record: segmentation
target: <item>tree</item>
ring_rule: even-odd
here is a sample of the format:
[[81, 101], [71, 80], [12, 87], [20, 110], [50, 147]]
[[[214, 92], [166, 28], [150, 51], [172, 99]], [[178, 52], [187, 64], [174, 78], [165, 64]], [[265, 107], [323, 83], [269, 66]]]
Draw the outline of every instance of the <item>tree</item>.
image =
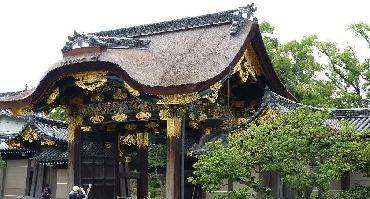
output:
[[[327, 42], [319, 41], [317, 36], [309, 36], [299, 40], [295, 40], [284, 43], [280, 42], [274, 35], [274, 27], [264, 21], [261, 25], [261, 29], [263, 37], [268, 53], [279, 76], [287, 86], [298, 98], [302, 103], [318, 107], [339, 107], [344, 108], [368, 106], [370, 95], [368, 91], [370, 88], [370, 57], [362, 59], [358, 57], [353, 47], [349, 46], [342, 49], [334, 42]], [[370, 25], [363, 23], [357, 23], [350, 26], [350, 30], [358, 37], [367, 42], [369, 48], [363, 50], [370, 50], [369, 37], [370, 39]]]
[[67, 118], [66, 111], [61, 107], [57, 107], [53, 109], [47, 116], [47, 118], [60, 121], [66, 121], [66, 116]]
[[[202, 184], [203, 188], [208, 191], [214, 191], [220, 188], [225, 180], [230, 179], [245, 186], [242, 191], [244, 197], [234, 197], [238, 198], [253, 198], [251, 190], [267, 195], [268, 190], [261, 187], [259, 180], [253, 173], [272, 172], [279, 172], [282, 176], [282, 181], [289, 187], [297, 191], [298, 198], [309, 198], [314, 188], [318, 188], [320, 198], [327, 194], [331, 182], [347, 172], [357, 171], [368, 164], [370, 155], [369, 144], [364, 138], [365, 133], [355, 133], [352, 127], [343, 122], [336, 125], [330, 125], [330, 112], [313, 112], [304, 108], [298, 108], [285, 114], [276, 113], [270, 118], [253, 122], [249, 127], [237, 130], [229, 135], [229, 142], [225, 147], [220, 141], [210, 144], [212, 149], [207, 153], [199, 156], [198, 162], [194, 165], [195, 171], [195, 177], [190, 179], [194, 183]], [[238, 189], [233, 193], [239, 193]]]

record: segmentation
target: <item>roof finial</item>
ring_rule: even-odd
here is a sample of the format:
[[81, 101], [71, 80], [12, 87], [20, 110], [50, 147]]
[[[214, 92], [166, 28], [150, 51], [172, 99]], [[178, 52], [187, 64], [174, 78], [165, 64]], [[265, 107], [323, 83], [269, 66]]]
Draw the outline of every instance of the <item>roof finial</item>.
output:
[[25, 84], [25, 87], [23, 91], [27, 91], [28, 89], [28, 84]]
[[254, 3], [248, 5], [244, 7], [239, 7], [233, 14], [232, 20], [232, 24], [230, 28], [230, 34], [233, 35], [237, 33], [241, 28], [245, 22], [253, 17], [253, 22], [255, 22], [256, 24], [257, 20], [255, 16], [254, 18], [254, 13], [257, 9], [258, 8], [254, 7]]

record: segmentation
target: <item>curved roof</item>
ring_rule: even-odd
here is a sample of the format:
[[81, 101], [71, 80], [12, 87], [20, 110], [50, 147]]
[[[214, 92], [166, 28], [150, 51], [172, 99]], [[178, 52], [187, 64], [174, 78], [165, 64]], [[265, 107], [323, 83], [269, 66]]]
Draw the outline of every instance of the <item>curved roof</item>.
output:
[[146, 25], [84, 35], [76, 34], [70, 40], [63, 49], [64, 58], [49, 69], [35, 89], [13, 94], [8, 94], [0, 98], [0, 106], [7, 108], [19, 107], [35, 103], [43, 97], [51, 88], [56, 81], [66, 76], [77, 72], [103, 70], [111, 72], [125, 80], [130, 86], [141, 92], [157, 95], [182, 94], [204, 90], [213, 84], [229, 76], [246, 49], [248, 44], [251, 44], [261, 64], [262, 69], [272, 90], [288, 98], [295, 98], [287, 91], [278, 78], [271, 64], [262, 41], [258, 25], [242, 17], [240, 9], [225, 12]]

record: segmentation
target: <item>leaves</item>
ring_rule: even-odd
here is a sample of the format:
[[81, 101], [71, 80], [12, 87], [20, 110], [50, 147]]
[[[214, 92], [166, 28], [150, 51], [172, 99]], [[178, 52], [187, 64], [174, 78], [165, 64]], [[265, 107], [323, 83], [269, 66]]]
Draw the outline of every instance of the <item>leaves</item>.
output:
[[206, 154], [199, 156], [199, 160], [194, 166], [195, 170], [194, 177], [190, 179], [194, 183], [203, 185], [204, 190], [212, 192], [219, 189], [227, 179], [243, 184], [246, 188], [266, 195], [269, 191], [261, 187], [261, 183], [254, 173], [271, 172], [277, 172], [281, 174], [285, 184], [296, 191], [300, 197], [304, 197], [316, 187], [323, 193], [327, 192], [332, 181], [338, 179], [342, 174], [358, 170], [369, 164], [369, 143], [363, 139], [365, 132], [356, 133], [351, 126], [344, 122], [338, 123], [340, 127], [329, 125], [328, 121], [331, 117], [330, 112], [315, 112], [302, 108], [298, 108], [285, 114], [278, 114], [273, 118], [260, 123], [252, 123], [248, 128], [240, 129], [230, 134], [228, 145], [223, 145], [220, 140], [210, 144], [211, 150]]
[[[342, 108], [365, 107], [369, 105], [370, 75], [370, 58], [366, 57], [361, 59], [357, 55], [353, 47], [349, 46], [342, 49], [338, 47], [337, 43], [326, 41], [319, 41], [316, 35], [304, 37], [300, 40], [295, 40], [284, 43], [280, 42], [274, 35], [275, 28], [266, 22], [262, 22], [260, 26], [266, 48], [276, 71], [283, 82], [291, 92], [293, 92], [302, 103], [318, 107], [338, 107]], [[358, 37], [369, 43], [367, 50], [370, 50], [370, 25], [363, 23], [358, 23], [350, 25], [350, 30]]]

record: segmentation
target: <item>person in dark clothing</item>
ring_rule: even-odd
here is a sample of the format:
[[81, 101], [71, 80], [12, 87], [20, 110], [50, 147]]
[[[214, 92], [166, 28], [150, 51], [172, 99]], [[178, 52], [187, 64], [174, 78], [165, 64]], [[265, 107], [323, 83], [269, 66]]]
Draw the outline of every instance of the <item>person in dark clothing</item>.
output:
[[41, 198], [44, 199], [51, 199], [51, 193], [52, 195], [51, 190], [49, 187], [49, 184], [46, 184], [42, 191], [42, 193]]
[[69, 199], [79, 199], [78, 196], [79, 187], [78, 186], [74, 186], [71, 192], [69, 193], [68, 198]]

